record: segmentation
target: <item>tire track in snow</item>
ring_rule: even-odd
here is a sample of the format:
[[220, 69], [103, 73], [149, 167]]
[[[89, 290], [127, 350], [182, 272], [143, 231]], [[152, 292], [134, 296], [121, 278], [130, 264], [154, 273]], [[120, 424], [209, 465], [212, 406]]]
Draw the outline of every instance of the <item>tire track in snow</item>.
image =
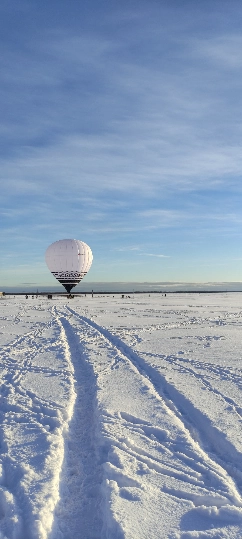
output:
[[152, 385], [156, 393], [166, 404], [170, 410], [181, 423], [183, 429], [192, 442], [195, 452], [199, 449], [208, 465], [227, 486], [231, 501], [235, 506], [242, 507], [242, 501], [241, 497], [242, 487], [242, 475], [241, 470], [242, 460], [242, 456], [230, 442], [226, 440], [225, 435], [212, 425], [210, 420], [198, 409], [180, 392], [170, 383], [166, 379], [156, 368], [148, 363], [120, 339], [114, 335], [109, 331], [86, 317], [79, 314], [69, 307], [66, 309], [85, 324], [98, 332], [110, 344], [130, 362], [132, 363], [142, 377], [149, 381]]
[[95, 430], [96, 426], [96, 381], [92, 367], [88, 362], [81, 344], [67, 317], [59, 313], [57, 308], [53, 308], [55, 318], [61, 329], [62, 339], [68, 363], [72, 365], [74, 380], [75, 401], [73, 401], [73, 412], [65, 438], [64, 459], [60, 480], [60, 499], [54, 512], [54, 522], [50, 539], [72, 539], [76, 537], [84, 539], [100, 539], [102, 527], [102, 500], [101, 493], [102, 471], [96, 450]]

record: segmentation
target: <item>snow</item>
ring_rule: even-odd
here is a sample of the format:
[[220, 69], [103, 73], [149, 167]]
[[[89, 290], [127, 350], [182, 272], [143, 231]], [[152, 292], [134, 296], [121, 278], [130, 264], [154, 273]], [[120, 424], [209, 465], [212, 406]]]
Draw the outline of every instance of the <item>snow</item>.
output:
[[188, 294], [135, 294], [125, 297], [108, 295], [78, 296], [70, 300], [56, 296], [51, 300], [41, 297], [8, 296], [0, 299], [0, 539], [145, 539], [242, 538], [242, 442], [241, 438], [242, 400], [241, 352], [242, 298], [239, 293]]

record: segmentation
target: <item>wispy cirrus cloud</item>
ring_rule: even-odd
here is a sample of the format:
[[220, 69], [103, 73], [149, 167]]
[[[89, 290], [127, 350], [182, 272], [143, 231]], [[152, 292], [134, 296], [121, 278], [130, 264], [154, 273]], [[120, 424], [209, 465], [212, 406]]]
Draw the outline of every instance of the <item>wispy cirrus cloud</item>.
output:
[[[59, 184], [62, 188], [79, 186], [87, 195], [92, 189], [128, 192], [138, 189], [143, 195], [154, 196], [161, 187], [166, 190], [182, 189], [186, 190], [211, 189], [229, 181], [238, 184], [242, 161], [240, 148], [241, 132], [239, 125], [226, 115], [228, 95], [221, 84], [218, 97], [217, 80], [210, 76], [207, 64], [203, 63], [207, 48], [212, 51], [214, 44], [203, 42], [192, 48], [193, 42], [189, 36], [181, 41], [179, 55], [177, 49], [173, 58], [174, 71], [166, 62], [163, 69], [157, 69], [156, 62], [140, 64], [122, 43], [110, 38], [93, 36], [87, 32], [82, 37], [55, 33], [46, 34], [47, 42], [35, 42], [34, 50], [26, 57], [26, 51], [21, 51], [10, 58], [18, 68], [14, 69], [7, 67], [12, 62], [6, 62], [4, 79], [7, 93], [17, 84], [22, 98], [28, 96], [28, 114], [20, 107], [16, 94], [11, 104], [24, 114], [16, 113], [16, 126], [11, 130], [24, 144], [21, 149], [13, 141], [11, 159], [2, 161], [3, 179], [20, 192], [40, 192], [46, 184], [53, 189]], [[191, 48], [196, 60], [195, 65], [189, 64], [189, 79], [184, 72], [185, 57]], [[68, 84], [81, 85], [82, 92], [73, 91], [70, 101]], [[232, 137], [226, 137], [220, 126], [225, 114], [227, 131]], [[33, 95], [37, 102], [41, 95], [40, 108], [33, 103]], [[225, 77], [222, 66], [217, 72], [221, 77]], [[209, 90], [203, 91], [204, 82]], [[36, 66], [36, 54], [39, 60]], [[9, 118], [4, 125], [9, 125]]]
[[[39, 261], [49, 243], [61, 237], [79, 237], [92, 245], [98, 267], [113, 267], [113, 279], [127, 252], [129, 260], [121, 266], [127, 280], [132, 271], [139, 271], [140, 255], [144, 260], [143, 276], [155, 279], [160, 273], [160, 261], [170, 257], [174, 270], [171, 277], [178, 280], [182, 267], [190, 280], [191, 252], [202, 268], [202, 252], [206, 261], [215, 249], [222, 253], [227, 250], [231, 260], [237, 257], [238, 237], [242, 234], [240, 211], [242, 154], [241, 150], [242, 132], [238, 114], [242, 103], [241, 50], [241, 37], [234, 15], [221, 4], [219, 12], [209, 10], [206, 3], [165, 6], [161, 3], [138, 3], [107, 6], [96, 4], [94, 9], [87, 3], [81, 7], [72, 1], [71, 7], [53, 0], [51, 10], [48, 3], [38, 4], [38, 25], [35, 18], [36, 1], [23, 0], [19, 9], [15, 0], [10, 4], [4, 0], [3, 17], [0, 23], [4, 52], [0, 59], [2, 83], [0, 90], [1, 124], [0, 128], [1, 196], [1, 250], [6, 244], [8, 252], [18, 253], [18, 263], [26, 259]], [[183, 256], [183, 264], [176, 263]]]
[[222, 34], [204, 39], [194, 39], [193, 46], [191, 53], [194, 57], [202, 57], [210, 62], [214, 66], [220, 69], [238, 70], [241, 69], [242, 63], [241, 53], [240, 53], [242, 45], [242, 34], [237, 32], [233, 33], [226, 32]]
[[140, 251], [141, 248], [138, 246], [126, 246], [124, 247], [119, 247], [114, 249], [115, 251], [119, 252], [136, 251], [134, 252], [139, 251]]
[[170, 258], [170, 256], [162, 254], [151, 253], [147, 253], [143, 252], [145, 253], [139, 253], [140, 256], [142, 256], [155, 257], [160, 258]]

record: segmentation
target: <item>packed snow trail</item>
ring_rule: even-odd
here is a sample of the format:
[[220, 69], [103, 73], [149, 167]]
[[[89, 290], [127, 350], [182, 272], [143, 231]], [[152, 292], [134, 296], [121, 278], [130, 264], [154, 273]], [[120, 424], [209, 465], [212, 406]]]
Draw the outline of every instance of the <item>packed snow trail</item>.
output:
[[99, 539], [102, 528], [101, 497], [101, 467], [97, 457], [97, 443], [95, 439], [96, 419], [96, 381], [92, 367], [86, 359], [80, 342], [77, 338], [68, 319], [62, 316], [59, 317], [56, 309], [53, 310], [56, 322], [60, 325], [63, 343], [72, 364], [75, 381], [76, 398], [73, 415], [69, 426], [69, 430], [65, 442], [65, 455], [62, 474], [60, 480], [60, 500], [56, 507], [54, 524], [51, 539], [70, 539], [80, 537], [87, 539]]
[[66, 299], [56, 298], [52, 301], [42, 298], [1, 300], [0, 323], [0, 473], [0, 539], [188, 539], [194, 538], [237, 539], [242, 538], [242, 452], [241, 429], [242, 403], [241, 338], [242, 314], [239, 295], [203, 296], [189, 294], [162, 299], [159, 295], [123, 299], [115, 297], [77, 298], [66, 303]]

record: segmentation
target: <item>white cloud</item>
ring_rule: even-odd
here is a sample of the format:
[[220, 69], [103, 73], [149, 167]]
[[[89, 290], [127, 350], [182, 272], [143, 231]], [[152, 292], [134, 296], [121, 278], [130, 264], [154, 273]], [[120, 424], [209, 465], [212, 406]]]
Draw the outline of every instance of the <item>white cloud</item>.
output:
[[233, 70], [241, 69], [242, 63], [241, 51], [242, 45], [242, 34], [230, 33], [220, 35], [210, 37], [205, 40], [194, 40], [192, 51], [192, 54], [197, 57], [202, 57], [210, 61], [213, 66], [215, 65], [219, 68], [223, 68]]
[[149, 253], [139, 253], [140, 256], [156, 257], [159, 258], [169, 258], [171, 257], [163, 254]]
[[74, 196], [88, 196], [95, 190], [96, 195], [102, 193], [103, 190], [129, 193], [137, 191], [137, 195], [153, 196], [162, 189], [166, 191], [205, 189], [209, 190], [217, 186], [229, 183], [240, 187], [240, 176], [242, 165], [242, 158], [241, 147], [201, 148], [200, 150], [193, 148], [184, 148], [183, 155], [180, 148], [179, 153], [172, 157], [171, 147], [169, 152], [162, 150], [162, 142], [159, 150], [155, 147], [158, 141], [144, 141], [134, 142], [126, 140], [126, 148], [124, 152], [122, 136], [116, 137], [105, 135], [101, 139], [96, 136], [88, 137], [70, 137], [61, 140], [56, 144], [47, 148], [29, 149], [21, 156], [2, 161], [1, 166], [1, 185], [2, 193], [31, 193], [37, 195], [45, 190], [52, 196], [56, 189], [59, 193], [72, 190]]
[[[207, 28], [197, 19], [201, 32], [197, 34], [192, 22], [204, 8], [189, 9], [146, 4], [139, 9], [120, 7], [106, 11], [101, 22], [92, 17], [87, 25], [50, 23], [27, 35], [19, 48], [12, 42], [0, 59], [2, 77], [1, 94], [1, 187], [3, 230], [0, 247], [7, 243], [10, 250], [21, 244], [22, 258], [44, 252], [45, 245], [61, 237], [80, 237], [87, 241], [91, 238], [97, 251], [104, 247], [110, 262], [121, 253], [129, 252], [134, 266], [140, 262], [140, 256], [153, 258], [154, 276], [160, 275], [159, 259], [171, 257], [175, 261], [181, 245], [197, 246], [196, 239], [203, 240], [206, 247], [216, 239], [240, 235], [241, 219], [238, 200], [241, 193], [242, 144], [242, 129], [238, 113], [241, 107], [241, 36], [231, 30], [219, 32], [219, 24], [212, 33], [210, 19]], [[179, 277], [180, 268], [176, 268], [175, 278]], [[186, 15], [179, 20], [177, 13]], [[189, 263], [184, 271], [190, 272]], [[144, 259], [144, 265], [151, 262]]]
[[[142, 195], [151, 197], [163, 191], [210, 189], [229, 182], [239, 186], [242, 163], [241, 142], [241, 128], [231, 102], [232, 115], [228, 113], [228, 97], [221, 82], [219, 91], [215, 80], [210, 78], [204, 58], [217, 56], [214, 51], [221, 49], [221, 58], [229, 50], [229, 57], [233, 58], [237, 47], [239, 54], [241, 38], [231, 36], [194, 42], [189, 36], [181, 41], [179, 50], [173, 46], [172, 62], [170, 68], [167, 56], [164, 66], [156, 61], [140, 63], [127, 52], [119, 57], [120, 48], [124, 48], [124, 44], [112, 38], [98, 37], [89, 33], [80, 36], [57, 33], [45, 34], [46, 41], [35, 43], [32, 57], [15, 54], [16, 70], [5, 68], [4, 80], [7, 85], [20, 87], [20, 95], [15, 97], [19, 112], [23, 99], [27, 99], [28, 114], [17, 117], [13, 131], [20, 139], [28, 138], [28, 144], [17, 145], [16, 154], [1, 162], [2, 184], [6, 192], [10, 189], [22, 193], [37, 194], [47, 188], [51, 191], [65, 189], [81, 190], [84, 196], [90, 196], [94, 190], [98, 193], [104, 190], [126, 193], [138, 192]], [[31, 95], [37, 99], [46, 93], [45, 109], [35, 107]], [[63, 91], [68, 81], [81, 88], [78, 92]], [[30, 141], [39, 137], [44, 139], [44, 144], [35, 147]], [[194, 59], [194, 64], [187, 63], [187, 50]], [[82, 75], [90, 74], [92, 82], [82, 80]], [[223, 80], [226, 87], [226, 74]], [[10, 134], [9, 126], [4, 125]], [[226, 131], [223, 124], [226, 119]], [[35, 55], [39, 58], [37, 65]]]
[[136, 251], [140, 251], [140, 247], [138, 246], [127, 246], [123, 247], [115, 248], [114, 250], [118, 252], [125, 252]]

